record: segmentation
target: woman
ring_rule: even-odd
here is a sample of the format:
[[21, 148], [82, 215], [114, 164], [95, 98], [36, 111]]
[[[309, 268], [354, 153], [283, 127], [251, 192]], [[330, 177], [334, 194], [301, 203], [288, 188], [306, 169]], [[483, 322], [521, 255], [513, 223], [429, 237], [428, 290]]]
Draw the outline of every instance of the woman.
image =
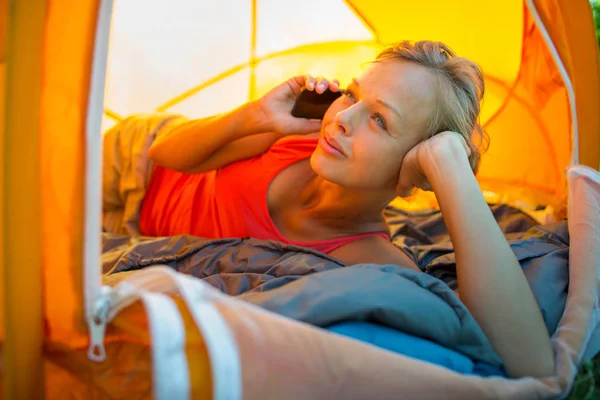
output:
[[277, 240], [320, 250], [348, 264], [364, 263], [395, 264], [418, 270], [415, 262], [390, 242], [382, 211], [395, 196], [407, 194], [415, 187], [435, 192], [455, 250], [461, 299], [476, 318], [513, 377], [551, 375], [554, 369], [553, 352], [543, 318], [518, 262], [489, 210], [473, 174], [480, 158], [472, 136], [481, 134], [478, 119], [484, 79], [478, 67], [466, 59], [457, 57], [443, 44], [425, 41], [416, 43], [402, 42], [384, 50], [329, 108], [322, 122], [293, 118], [290, 113], [295, 100], [303, 88], [321, 93], [326, 89], [339, 91], [339, 82], [305, 76], [290, 79], [255, 102], [250, 102], [229, 113], [201, 120], [181, 122], [156, 139], [149, 149], [149, 156], [156, 164], [141, 209], [139, 226], [143, 235], [163, 236], [187, 233], [205, 237], [254, 237]]

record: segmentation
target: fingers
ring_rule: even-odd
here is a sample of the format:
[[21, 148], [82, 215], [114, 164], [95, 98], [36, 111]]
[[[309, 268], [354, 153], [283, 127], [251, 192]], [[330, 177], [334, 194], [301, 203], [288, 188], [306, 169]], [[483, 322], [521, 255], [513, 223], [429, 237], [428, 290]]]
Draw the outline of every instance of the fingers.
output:
[[414, 190], [412, 186], [410, 187], [398, 185], [396, 188], [396, 193], [398, 197], [405, 198], [410, 197]]
[[304, 86], [306, 89], [311, 91], [314, 90], [318, 93], [321, 94], [328, 89], [334, 92], [338, 91], [340, 86], [339, 81], [336, 79], [330, 81], [323, 77], [318, 77], [316, 78], [308, 74], [304, 76]]
[[306, 89], [311, 91], [315, 89], [316, 83], [316, 79], [310, 75], [305, 75], [305, 79], [304, 86]]
[[329, 90], [332, 90], [330, 91], [335, 92], [339, 91], [340, 87], [340, 84], [338, 80], [336, 78], [329, 83]]
[[316, 79], [317, 83], [315, 89], [316, 92], [320, 94], [324, 92], [329, 86], [329, 84], [328, 80], [322, 77], [319, 77]]

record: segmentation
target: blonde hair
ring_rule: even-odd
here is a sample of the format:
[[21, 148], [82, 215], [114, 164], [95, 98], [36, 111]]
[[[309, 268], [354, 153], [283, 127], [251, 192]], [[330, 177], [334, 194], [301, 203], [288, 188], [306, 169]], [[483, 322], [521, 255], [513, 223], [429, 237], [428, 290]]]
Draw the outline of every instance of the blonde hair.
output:
[[473, 170], [477, 171], [482, 150], [487, 149], [489, 141], [479, 122], [480, 104], [484, 94], [484, 81], [482, 69], [473, 62], [465, 58], [459, 57], [446, 45], [440, 42], [426, 41], [411, 42], [406, 40], [387, 47], [378, 54], [375, 61], [382, 61], [392, 59], [401, 59], [419, 64], [434, 72], [438, 79], [439, 87], [439, 92], [430, 122], [426, 132], [426, 138], [430, 138], [436, 134], [445, 131], [453, 131], [462, 135], [471, 150], [470, 163]]

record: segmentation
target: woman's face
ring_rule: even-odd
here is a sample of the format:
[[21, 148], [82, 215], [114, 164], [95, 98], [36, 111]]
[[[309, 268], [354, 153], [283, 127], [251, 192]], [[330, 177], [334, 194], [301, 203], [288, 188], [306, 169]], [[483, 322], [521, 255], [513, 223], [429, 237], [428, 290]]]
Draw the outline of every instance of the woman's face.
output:
[[410, 149], [424, 139], [426, 129], [435, 103], [436, 81], [434, 75], [424, 67], [414, 63], [393, 59], [371, 64], [362, 75], [355, 79], [348, 87], [345, 93], [332, 104], [324, 116], [318, 146], [311, 158], [311, 165], [314, 171], [328, 181], [350, 188], [362, 190], [394, 190], [403, 158]]

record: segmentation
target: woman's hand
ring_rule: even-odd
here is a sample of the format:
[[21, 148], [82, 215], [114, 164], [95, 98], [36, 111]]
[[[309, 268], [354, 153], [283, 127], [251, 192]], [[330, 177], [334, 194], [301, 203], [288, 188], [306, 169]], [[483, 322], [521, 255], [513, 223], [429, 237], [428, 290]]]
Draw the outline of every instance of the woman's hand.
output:
[[396, 189], [396, 193], [402, 197], [406, 197], [410, 195], [414, 187], [428, 191], [432, 190], [427, 178], [427, 166], [434, 164], [430, 161], [442, 157], [448, 157], [453, 158], [464, 157], [468, 160], [471, 152], [465, 141], [461, 135], [455, 132], [449, 131], [444, 131], [414, 146], [406, 155], [403, 159]]
[[285, 136], [290, 135], [306, 134], [320, 131], [321, 121], [293, 117], [291, 113], [294, 103], [304, 88], [307, 90], [315, 90], [318, 94], [323, 93], [327, 88], [336, 93], [339, 89], [339, 83], [336, 79], [330, 82], [326, 79], [322, 78], [315, 78], [309, 75], [305, 75], [292, 78], [274, 88], [257, 101], [257, 104], [265, 124], [269, 131], [275, 132]]

